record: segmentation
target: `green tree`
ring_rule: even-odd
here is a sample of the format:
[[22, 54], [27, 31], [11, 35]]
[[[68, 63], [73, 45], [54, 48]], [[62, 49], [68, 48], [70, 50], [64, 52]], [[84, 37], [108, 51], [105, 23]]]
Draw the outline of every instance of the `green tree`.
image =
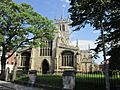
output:
[[[104, 51], [104, 57], [106, 53], [105, 50], [106, 48], [108, 52], [107, 55], [111, 56], [110, 57], [110, 62], [114, 62], [117, 61], [120, 62], [119, 58], [119, 54], [117, 49], [119, 49], [120, 43], [120, 1], [118, 0], [70, 0], [71, 2], [70, 4], [71, 6], [69, 10], [70, 14], [71, 12], [71, 17], [72, 23], [71, 25], [76, 27], [77, 28], [74, 30], [78, 30], [85, 26], [86, 24], [90, 24], [91, 26], [95, 28], [95, 30], [101, 30], [101, 35], [98, 37], [97, 42], [97, 47], [95, 49], [96, 52]], [[109, 82], [107, 70], [106, 68], [105, 79], [106, 77], [106, 90], [109, 90]], [[105, 57], [104, 58], [104, 60], [106, 60]], [[112, 63], [109, 64], [112, 65]], [[115, 59], [116, 56], [116, 60]]]
[[[39, 14], [33, 10], [33, 8], [29, 5], [25, 3], [17, 4], [11, 0], [1, 0], [0, 3], [0, 45], [2, 48], [1, 64], [2, 74], [4, 75], [5, 72], [6, 60], [10, 57], [20, 48], [25, 46], [26, 45], [30, 46], [30, 47], [43, 45], [44, 44], [42, 39], [44, 38], [48, 39], [52, 39], [54, 35], [54, 33], [53, 33], [55, 29], [54, 25], [53, 25], [51, 20], [49, 20], [45, 17], [43, 17]], [[7, 52], [12, 52], [11, 55], [7, 56]]]
[[120, 45], [117, 45], [113, 47], [112, 48], [108, 53], [111, 57], [110, 58], [110, 69], [113, 70], [120, 70], [120, 56], [119, 58], [120, 54]]
[[[90, 24], [91, 26], [95, 28], [95, 30], [104, 30], [105, 47], [109, 53], [106, 54], [110, 56], [110, 62], [114, 62], [116, 63], [116, 61], [120, 63], [120, 59], [118, 58], [120, 54], [118, 52], [118, 47], [120, 47], [120, 42], [119, 44], [120, 38], [120, 1], [118, 0], [71, 0], [71, 4], [70, 2], [71, 7], [70, 7], [69, 11], [71, 14], [72, 26], [76, 26], [76, 29], [74, 30], [79, 30], [80, 28], [85, 27], [86, 24]], [[103, 50], [102, 41], [102, 36], [100, 35], [97, 39], [97, 48], [96, 46], [95, 50], [97, 53]], [[112, 67], [112, 63], [110, 64]], [[113, 50], [113, 49], [114, 49], [114, 53]], [[115, 59], [117, 60], [114, 60]]]

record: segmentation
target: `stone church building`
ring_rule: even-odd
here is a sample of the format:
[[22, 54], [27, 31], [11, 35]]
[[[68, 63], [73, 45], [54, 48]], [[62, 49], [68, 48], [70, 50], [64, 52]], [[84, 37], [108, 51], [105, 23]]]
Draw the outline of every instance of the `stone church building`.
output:
[[69, 24], [70, 24], [68, 19], [62, 19], [58, 20], [55, 20], [54, 23], [55, 24], [57, 29], [58, 29], [58, 32], [55, 33], [55, 37], [54, 40], [50, 41], [51, 40], [45, 40], [46, 45], [44, 47], [40, 47], [28, 49], [22, 49], [18, 55], [18, 69], [29, 70], [37, 70], [38, 72], [42, 72], [44, 74], [52, 72], [50, 73], [56, 73], [63, 72], [65, 70], [76, 70], [78, 72], [89, 72], [97, 70], [97, 65], [91, 57], [91, 53], [90, 50], [80, 50], [77, 43], [76, 46], [72, 46], [70, 43], [70, 28]]

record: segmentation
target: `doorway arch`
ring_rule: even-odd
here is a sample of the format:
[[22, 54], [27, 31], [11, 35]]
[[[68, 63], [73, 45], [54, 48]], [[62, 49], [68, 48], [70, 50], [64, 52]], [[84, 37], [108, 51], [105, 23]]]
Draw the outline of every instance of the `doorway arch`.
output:
[[47, 73], [49, 70], [49, 64], [47, 60], [45, 58], [42, 63], [42, 74], [47, 74]]

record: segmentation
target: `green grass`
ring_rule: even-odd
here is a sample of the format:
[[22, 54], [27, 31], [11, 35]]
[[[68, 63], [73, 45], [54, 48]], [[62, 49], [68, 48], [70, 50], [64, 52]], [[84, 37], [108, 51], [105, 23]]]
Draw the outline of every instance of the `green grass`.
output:
[[[100, 74], [77, 74], [76, 77], [76, 83], [75, 90], [105, 90], [105, 86], [104, 75]], [[62, 84], [62, 75], [42, 75], [38, 74], [37, 76], [35, 85], [38, 87], [43, 87], [48, 88], [45, 90], [55, 90], [59, 89], [63, 87]], [[120, 82], [120, 78], [114, 79], [113, 80], [113, 76], [110, 80], [111, 84], [111, 88], [114, 88], [110, 90], [114, 90], [116, 84], [117, 86]], [[17, 84], [19, 80], [20, 81], [28, 82], [29, 79], [27, 75], [23, 74], [25, 75], [17, 75], [17, 80], [16, 78]], [[25, 82], [24, 84], [26, 84]], [[51, 87], [52, 85], [52, 89]]]
[[44, 86], [44, 85], [48, 87], [49, 89], [52, 85], [54, 88], [60, 89], [58, 88], [62, 88], [62, 76], [58, 75], [38, 75], [36, 79], [36, 84], [42, 86], [40, 85]]
[[90, 74], [82, 74], [80, 75], [76, 75], [76, 85], [75, 90], [80, 90], [78, 89], [87, 90], [104, 90], [104, 83], [103, 78], [104, 80], [103, 75], [95, 74], [94, 75]]

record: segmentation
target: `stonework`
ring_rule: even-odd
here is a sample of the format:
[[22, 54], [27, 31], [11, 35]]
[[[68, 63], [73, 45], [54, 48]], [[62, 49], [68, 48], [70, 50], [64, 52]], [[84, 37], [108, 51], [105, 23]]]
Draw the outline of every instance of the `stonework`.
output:
[[96, 65], [94, 61], [91, 57], [91, 53], [90, 50], [80, 50], [78, 46], [79, 45], [73, 46], [71, 46], [70, 43], [69, 36], [70, 38], [69, 23], [69, 19], [64, 20], [62, 19], [58, 20], [55, 20], [54, 24], [55, 24], [58, 31], [55, 33], [55, 37], [53, 41], [50, 41], [48, 40], [44, 42], [47, 44], [45, 47], [32, 48], [28, 50], [27, 49], [20, 52], [18, 58], [19, 56], [18, 65], [18, 69], [26, 69], [37, 70], [38, 72], [42, 72], [43, 74], [50, 73], [58, 72], [63, 72], [65, 70], [76, 70], [78, 72], [89, 72], [97, 70], [97, 63]]

